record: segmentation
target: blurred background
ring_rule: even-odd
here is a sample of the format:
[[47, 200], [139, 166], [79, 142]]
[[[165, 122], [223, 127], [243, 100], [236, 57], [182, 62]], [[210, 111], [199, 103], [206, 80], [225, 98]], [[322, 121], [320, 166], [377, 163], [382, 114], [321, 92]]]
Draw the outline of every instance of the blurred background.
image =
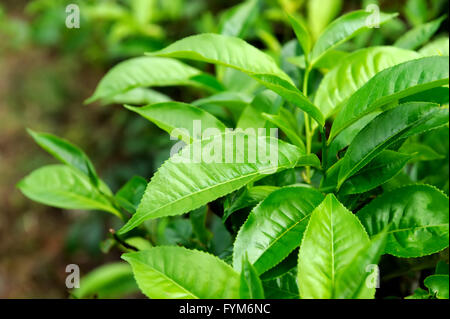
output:
[[[125, 59], [162, 48], [176, 40], [192, 34], [217, 31], [221, 20], [240, 1], [224, 0], [70, 0], [0, 0], [0, 298], [65, 298], [69, 295], [65, 283], [67, 264], [79, 264], [83, 275], [99, 265], [119, 259], [120, 250], [105, 248], [109, 228], [114, 226], [114, 221], [106, 213], [98, 212], [65, 211], [44, 206], [26, 199], [16, 188], [15, 184], [34, 169], [55, 161], [39, 148], [26, 133], [26, 128], [52, 133], [68, 140], [81, 147], [92, 159], [100, 175], [115, 191], [135, 174], [149, 178], [157, 167], [167, 158], [171, 143], [167, 136], [152, 124], [117, 105], [84, 105], [84, 100], [91, 96], [99, 80], [112, 66]], [[379, 4], [382, 10], [399, 12], [400, 16], [376, 32], [359, 36], [348, 46], [349, 51], [371, 45], [392, 44], [398, 36], [415, 26], [436, 18], [448, 11], [448, 0], [415, 1], [399, 0], [377, 1], [346, 0], [339, 3], [322, 21], [330, 21], [343, 12], [363, 8], [372, 3]], [[296, 12], [304, 16], [313, 34], [317, 36], [326, 25], [316, 23], [306, 0], [265, 0], [261, 2], [262, 9], [248, 30], [246, 40], [278, 58], [289, 50], [288, 42], [295, 36], [283, 17], [283, 11]], [[191, 88], [164, 88], [159, 91], [178, 101], [190, 101], [203, 97], [204, 92]], [[65, 26], [66, 6], [71, 3], [78, 4], [81, 10], [81, 29], [69, 29]], [[179, 226], [163, 230], [168, 243], [187, 237], [193, 231]], [[438, 34], [448, 33], [448, 23], [444, 22]], [[286, 71], [292, 71], [293, 65], [283, 65]]]

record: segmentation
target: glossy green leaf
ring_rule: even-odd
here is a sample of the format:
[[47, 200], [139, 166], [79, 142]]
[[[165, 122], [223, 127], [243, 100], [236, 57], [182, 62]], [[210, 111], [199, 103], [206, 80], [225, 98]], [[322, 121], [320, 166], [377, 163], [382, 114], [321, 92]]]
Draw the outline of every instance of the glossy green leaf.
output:
[[126, 108], [137, 113], [152, 122], [175, 138], [181, 137], [181, 140], [186, 143], [190, 143], [194, 140], [201, 139], [206, 130], [213, 130], [217, 131], [217, 134], [224, 133], [226, 128], [224, 124], [216, 118], [207, 112], [197, 107], [188, 104], [177, 102], [167, 102], [141, 107], [126, 106]]
[[232, 36], [236, 37], [243, 38], [249, 26], [255, 18], [259, 10], [259, 0], [248, 0], [238, 5], [227, 12], [226, 11], [224, 21], [219, 29], [221, 29], [220, 33], [227, 36]]
[[325, 117], [329, 117], [335, 111], [339, 109], [339, 105], [344, 102], [354, 93], [378, 73], [388, 68], [407, 61], [419, 58], [419, 54], [413, 51], [405, 50], [387, 46], [385, 47], [373, 47], [359, 50], [349, 55], [345, 58], [333, 69], [324, 77], [317, 91], [314, 102], [321, 110]]
[[224, 206], [224, 210], [223, 221], [227, 220], [230, 215], [239, 210], [245, 208], [253, 206], [259, 203], [263, 200], [270, 194], [275, 191], [279, 189], [279, 187], [273, 186], [254, 186], [256, 187], [247, 188], [240, 192], [237, 197], [233, 198], [229, 198], [225, 201]]
[[104, 99], [104, 104], [115, 104], [144, 105], [153, 104], [167, 102], [171, 101], [171, 98], [157, 91], [150, 89], [138, 87], [139, 88], [132, 89], [122, 94], [115, 95], [110, 99]]
[[67, 141], [51, 134], [45, 133], [39, 133], [28, 129], [28, 132], [39, 146], [40, 146], [61, 162], [78, 170], [89, 177], [89, 178], [96, 187], [101, 183], [92, 163], [88, 157], [81, 149]]
[[363, 169], [344, 183], [340, 190], [340, 194], [344, 195], [359, 194], [367, 192], [385, 183], [397, 175], [403, 168], [414, 156], [408, 154], [404, 154], [387, 150], [381, 153], [376, 157]]
[[139, 289], [134, 278], [131, 267], [128, 264], [121, 262], [104, 265], [97, 268], [81, 278], [80, 287], [71, 291], [71, 295], [77, 299], [92, 298], [100, 299], [125, 297], [131, 294], [139, 292]]
[[425, 24], [420, 25], [407, 32], [394, 43], [394, 46], [405, 49], [414, 50], [418, 48], [430, 40], [431, 38], [438, 30], [443, 21], [448, 17], [445, 16]]
[[[342, 16], [329, 25], [319, 38], [316, 43], [311, 54], [311, 64], [313, 65], [329, 50], [335, 48], [339, 45], [349, 40], [360, 32], [361, 32], [370, 28], [368, 22], [374, 13], [360, 10], [351, 12]], [[385, 23], [398, 15], [396, 14], [387, 14], [381, 12], [379, 20], [380, 24]]]
[[186, 85], [201, 85], [195, 81], [195, 77], [203, 74], [199, 70], [173, 59], [149, 57], [137, 57], [120, 63], [110, 70], [103, 78], [98, 85], [92, 97], [87, 100], [86, 103], [91, 103], [100, 99], [111, 99], [118, 95], [140, 87], [156, 87]]
[[256, 270], [253, 266], [248, 260], [247, 258], [244, 258], [242, 262], [241, 272], [240, 289], [240, 299], [264, 299], [264, 291], [262, 283]]
[[436, 40], [423, 47], [423, 48], [419, 50], [419, 53], [423, 55], [424, 56], [449, 56], [449, 37], [447, 36], [448, 37], [443, 37]]
[[306, 27], [301, 20], [294, 16], [288, 14], [288, 18], [291, 25], [294, 31], [298, 41], [299, 42], [305, 56], [306, 57], [307, 57], [311, 50], [312, 42], [309, 32]]
[[368, 82], [351, 96], [341, 109], [334, 122], [330, 134], [329, 143], [343, 130], [364, 116], [373, 112], [385, 105], [411, 95], [437, 87], [442, 86], [449, 83], [449, 60], [445, 57], [428, 57], [406, 62], [387, 69], [377, 74]]
[[343, 292], [339, 290], [342, 286], [338, 282], [354, 259], [358, 252], [362, 250], [370, 242], [367, 234], [358, 219], [339, 202], [334, 195], [330, 194], [325, 199], [313, 212], [308, 225], [304, 234], [299, 253], [298, 272], [298, 282], [301, 299], [326, 299], [335, 298]]
[[[318, 166], [317, 157], [306, 156], [296, 147], [273, 138], [263, 137], [258, 142], [258, 148], [269, 150], [272, 146], [271, 158], [257, 154], [257, 147], [252, 146], [254, 138], [239, 132], [230, 132], [201, 141], [195, 141], [163, 164], [151, 179], [137, 212], [127, 224], [119, 232], [124, 233], [137, 226], [145, 220], [149, 219], [183, 214], [234, 191], [263, 176], [300, 165]], [[225, 144], [225, 153], [221, 150]], [[214, 158], [210, 155], [214, 149]], [[278, 152], [273, 151], [277, 146]]]
[[19, 182], [17, 186], [25, 196], [35, 201], [51, 206], [65, 209], [88, 210], [103, 210], [114, 214], [120, 217], [120, 213], [111, 205], [110, 201], [93, 186], [88, 177], [76, 170], [68, 166], [62, 165], [49, 165], [36, 170]]
[[309, 217], [313, 210], [323, 201], [324, 197], [320, 192], [312, 188], [300, 187], [286, 187], [272, 193], [251, 212], [247, 220], [238, 233], [234, 246], [233, 263], [234, 268], [239, 271], [245, 254], [260, 275], [275, 266], [290, 254], [294, 249], [300, 245], [304, 231], [308, 223]]
[[449, 105], [449, 87], [438, 87], [412, 95], [400, 100], [399, 103], [402, 104], [408, 102], [430, 102], [438, 104], [442, 106]]
[[364, 167], [382, 151], [386, 149], [397, 141], [442, 125], [448, 122], [448, 110], [440, 108], [431, 103], [418, 103], [404, 104], [381, 114], [370, 123], [355, 137], [346, 153], [339, 173], [338, 188], [340, 188], [345, 180], [354, 175]]
[[391, 225], [388, 234], [388, 240], [386, 248], [386, 253], [400, 257], [418, 257], [432, 254], [442, 250], [449, 246], [449, 216], [448, 197], [433, 187], [425, 185], [412, 185], [403, 187], [382, 195], [363, 208], [357, 215], [365, 227], [370, 236], [374, 236], [381, 232], [389, 225]]
[[162, 246], [153, 248], [145, 251], [123, 254], [122, 258], [131, 264], [135, 278], [141, 291], [150, 298], [155, 299], [235, 299], [239, 298], [240, 279], [239, 274], [234, 271], [230, 266], [216, 257], [203, 252], [177, 247], [166, 247]]
[[313, 39], [316, 40], [323, 31], [334, 18], [338, 15], [342, 8], [343, 4], [343, 0], [323, 0], [319, 1], [313, 0], [308, 0], [307, 9], [308, 22], [308, 26], [312, 33]]
[[306, 150], [305, 145], [299, 133], [297, 128], [297, 124], [293, 118], [292, 114], [284, 108], [280, 108], [279, 114], [275, 115], [271, 114], [263, 113], [262, 116], [275, 126], [282, 130], [290, 141], [292, 143], [301, 149]]
[[373, 299], [375, 295], [375, 289], [378, 285], [379, 276], [380, 274], [377, 265], [384, 251], [387, 236], [385, 231], [375, 238], [359, 251], [356, 254], [352, 261], [341, 271], [336, 276], [336, 282], [334, 299]]
[[256, 48], [241, 39], [215, 34], [202, 34], [183, 39], [172, 44], [163, 50], [149, 54], [149, 55], [196, 60], [220, 65], [236, 69], [247, 74], [268, 88], [311, 115], [320, 125], [324, 124], [323, 116], [317, 107], [310, 102], [294, 85], [290, 77], [278, 67], [272, 58]]
[[428, 277], [424, 280], [424, 282], [425, 286], [439, 299], [449, 299], [449, 275], [433, 275]]
[[134, 176], [115, 194], [115, 198], [119, 205], [129, 212], [131, 213], [135, 213], [142, 197], [145, 191], [147, 185], [147, 181], [143, 178], [138, 176]]

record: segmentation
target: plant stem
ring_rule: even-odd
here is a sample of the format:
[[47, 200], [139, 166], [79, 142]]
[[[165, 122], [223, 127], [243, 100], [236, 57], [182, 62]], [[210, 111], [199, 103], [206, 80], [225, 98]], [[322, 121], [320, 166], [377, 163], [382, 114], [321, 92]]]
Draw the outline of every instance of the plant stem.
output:
[[[304, 111], [305, 127], [306, 147], [306, 151], [307, 155], [311, 155], [312, 134], [310, 126], [310, 122], [309, 115], [305, 112]], [[308, 85], [310, 72], [311, 70], [309, 65], [307, 65], [304, 76], [303, 87], [303, 93], [307, 98], [308, 94]], [[306, 169], [305, 181], [309, 184], [311, 184], [311, 171], [310, 166], [307, 166]]]
[[325, 125], [322, 129], [321, 133], [322, 135], [322, 168], [325, 176], [327, 168], [327, 161], [328, 153], [327, 142], [326, 133], [326, 129]]

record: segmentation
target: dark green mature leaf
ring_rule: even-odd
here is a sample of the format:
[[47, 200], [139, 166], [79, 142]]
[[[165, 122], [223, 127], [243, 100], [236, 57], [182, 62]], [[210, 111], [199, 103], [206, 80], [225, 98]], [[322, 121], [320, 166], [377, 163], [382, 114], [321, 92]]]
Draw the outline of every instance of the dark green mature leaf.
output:
[[131, 264], [135, 278], [141, 291], [150, 298], [155, 299], [235, 299], [239, 298], [240, 277], [231, 267], [221, 260], [209, 254], [203, 252], [177, 247], [163, 247], [155, 247], [145, 251], [123, 254], [122, 258]]
[[359, 194], [369, 191], [385, 183], [398, 174], [403, 168], [414, 156], [408, 154], [404, 154], [387, 150], [381, 153], [376, 157], [363, 169], [357, 174], [347, 180], [340, 189], [340, 194], [344, 195]]
[[[362, 10], [348, 13], [339, 18], [329, 25], [327, 28], [319, 38], [316, 43], [311, 54], [311, 64], [313, 65], [328, 51], [349, 40], [360, 32], [369, 29], [368, 21], [374, 13], [363, 11]], [[380, 24], [388, 21], [397, 16], [397, 14], [392, 14], [380, 13], [380, 18], [379, 20]]]
[[247, 74], [268, 88], [300, 108], [312, 116], [319, 124], [323, 126], [324, 122], [323, 116], [317, 107], [310, 102], [295, 86], [289, 76], [278, 67], [272, 58], [256, 48], [241, 39], [215, 34], [202, 34], [183, 39], [172, 44], [166, 48], [158, 52], [148, 53], [152, 56], [160, 56], [196, 60], [225, 66], [238, 70]]
[[430, 40], [433, 35], [437, 32], [442, 22], [448, 17], [444, 16], [440, 18], [425, 24], [420, 25], [406, 33], [395, 42], [394, 46], [405, 49], [414, 50], [418, 48]]
[[[263, 137], [258, 142], [258, 147], [252, 145], [256, 138], [239, 132], [230, 132], [201, 141], [196, 141], [189, 145], [162, 165], [160, 169], [156, 172], [149, 184], [137, 212], [127, 224], [119, 232], [124, 233], [137, 226], [147, 219], [183, 214], [234, 191], [263, 176], [300, 165], [320, 166], [316, 156], [306, 156], [296, 147], [273, 138]], [[271, 158], [257, 153], [263, 149], [270, 150]], [[225, 145], [225, 152], [221, 151]], [[213, 150], [214, 156], [210, 155]]]
[[346, 179], [354, 175], [364, 167], [381, 152], [396, 142], [407, 137], [441, 126], [448, 122], [448, 110], [440, 108], [434, 103], [407, 103], [383, 113], [366, 126], [354, 139], [346, 153], [339, 173], [338, 188], [340, 188]]
[[88, 176], [94, 185], [95, 186], [99, 186], [100, 180], [95, 170], [94, 166], [86, 154], [76, 146], [65, 140], [51, 134], [45, 133], [39, 133], [28, 129], [28, 133], [32, 136], [36, 143], [53, 156], [65, 164], [70, 166], [78, 170]]
[[248, 260], [248, 258], [244, 258], [242, 262], [241, 272], [240, 289], [240, 299], [264, 299], [264, 290], [260, 279], [256, 270], [253, 266]]
[[308, 223], [309, 217], [313, 210], [323, 201], [324, 197], [320, 192], [312, 188], [300, 187], [286, 187], [272, 193], [251, 212], [247, 220], [238, 233], [234, 246], [233, 265], [239, 272], [244, 256], [248, 255], [249, 260], [254, 266], [258, 273], [261, 274], [275, 266], [290, 254], [294, 249], [300, 245], [304, 231]]
[[449, 299], [449, 275], [433, 275], [428, 277], [424, 280], [424, 282], [425, 286], [439, 299]]
[[337, 283], [340, 278], [348, 278], [344, 274], [347, 270], [349, 265], [353, 262], [358, 252], [365, 248], [370, 241], [368, 236], [358, 219], [339, 202], [334, 195], [330, 194], [325, 199], [313, 212], [306, 230], [300, 247], [298, 267], [298, 282], [301, 299], [326, 299], [335, 298], [342, 293], [342, 285]]
[[186, 143], [190, 143], [194, 140], [201, 139], [204, 134], [210, 132], [213, 130], [217, 132], [217, 134], [224, 133], [226, 128], [224, 124], [212, 115], [201, 109], [188, 104], [176, 102], [167, 102], [141, 107], [124, 106], [128, 109], [137, 113], [152, 122], [175, 138], [181, 137], [181, 140]]
[[88, 178], [77, 170], [65, 165], [49, 165], [36, 170], [18, 183], [17, 187], [22, 191], [24, 195], [33, 200], [51, 206], [66, 209], [91, 210], [102, 210], [116, 215], [120, 217], [122, 215], [111, 204], [109, 200], [94, 187]]
[[293, 272], [289, 272], [282, 276], [273, 280], [263, 281], [263, 285], [265, 293], [265, 297], [268, 299], [299, 299], [299, 293], [296, 281], [296, 277]]
[[448, 197], [438, 190], [431, 186], [423, 185], [411, 185], [394, 190], [379, 197], [363, 208], [357, 215], [365, 227], [371, 237], [380, 233], [389, 225], [391, 225], [388, 234], [388, 240], [386, 248], [386, 253], [400, 257], [418, 257], [432, 254], [442, 250], [449, 246], [449, 216]]
[[338, 110], [340, 105], [378, 73], [388, 68], [407, 61], [419, 58], [419, 54], [413, 51], [405, 50], [392, 47], [384, 46], [382, 47], [372, 47], [359, 50], [347, 56], [333, 69], [324, 77], [317, 91], [314, 102], [321, 110], [325, 117], [328, 117]]
[[239, 210], [248, 207], [258, 204], [274, 191], [279, 189], [279, 187], [273, 186], [257, 186], [253, 187], [244, 189], [242, 193], [239, 194], [237, 198], [229, 199], [232, 203], [226, 201], [224, 205], [224, 210], [223, 221], [227, 220], [230, 215]]
[[130, 294], [139, 292], [139, 289], [134, 278], [132, 270], [130, 266], [123, 262], [104, 265], [92, 271], [82, 278], [80, 283], [80, 287], [71, 291], [71, 295], [78, 299], [91, 298], [98, 298], [102, 299], [109, 298], [116, 298], [125, 297]]
[[143, 178], [139, 176], [134, 176], [115, 194], [115, 198], [119, 205], [129, 212], [131, 213], [135, 213], [142, 197], [145, 191], [147, 185], [147, 181]]
[[442, 86], [449, 83], [449, 61], [447, 57], [439, 57], [428, 57], [406, 62], [380, 72], [349, 98], [338, 114], [333, 124], [330, 135], [329, 143], [343, 130], [364, 116], [373, 112], [385, 105], [411, 95], [437, 87]]
[[220, 29], [221, 29], [220, 33], [223, 35], [236, 37], [243, 38], [249, 26], [257, 15], [259, 8], [259, 0], [248, 0], [238, 5], [225, 13], [225, 17]]
[[403, 99], [398, 103], [402, 104], [408, 102], [432, 102], [438, 104], [442, 106], [449, 105], [449, 87], [438, 87], [432, 89], [415, 94], [407, 97]]
[[100, 99], [104, 99], [108, 100], [113, 98], [117, 95], [126, 93], [131, 90], [141, 87], [156, 87], [186, 85], [195, 85], [200, 86], [204, 85], [194, 79], [203, 73], [199, 70], [173, 59], [149, 57], [137, 57], [118, 64], [107, 73], [98, 85], [93, 96], [85, 102], [91, 103]]

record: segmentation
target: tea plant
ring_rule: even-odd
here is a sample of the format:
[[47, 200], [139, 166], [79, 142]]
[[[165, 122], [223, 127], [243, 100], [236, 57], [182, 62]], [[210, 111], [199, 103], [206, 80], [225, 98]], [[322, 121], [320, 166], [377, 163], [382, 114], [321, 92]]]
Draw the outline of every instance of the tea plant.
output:
[[[373, 298], [385, 273], [376, 266], [388, 255], [404, 260], [433, 255], [433, 265], [417, 269], [429, 269], [437, 265], [435, 274], [425, 279], [423, 289], [417, 289], [410, 298], [448, 298], [448, 269], [443, 252], [449, 245], [448, 122], [449, 80], [448, 37], [429, 42], [444, 18], [421, 24], [401, 37], [393, 46], [373, 46], [350, 52], [343, 50], [347, 42], [370, 30], [371, 11], [354, 11], [341, 16], [314, 37], [297, 15], [286, 16], [298, 40], [296, 53], [287, 58], [291, 65], [280, 68], [280, 57], [272, 57], [240, 38], [254, 13], [260, 9], [258, 1], [248, 1], [228, 12], [219, 34], [207, 33], [184, 38], [159, 51], [120, 63], [103, 78], [89, 101], [119, 102], [179, 140], [174, 146], [172, 156], [163, 163], [148, 183], [143, 177], [134, 177], [115, 194], [99, 177], [87, 155], [69, 142], [49, 134], [29, 131], [36, 142], [64, 164], [41, 167], [19, 183], [20, 191], [33, 200], [56, 207], [79, 210], [102, 210], [117, 216], [124, 224], [105, 245], [119, 245], [124, 252], [122, 258], [130, 264], [139, 289], [150, 298]], [[80, 289], [73, 292], [74, 297], [111, 296], [122, 284], [128, 292], [134, 283], [129, 267], [120, 264], [105, 266], [85, 278]], [[188, 103], [177, 102], [151, 88], [164, 86], [192, 87], [208, 96]], [[275, 163], [253, 147], [254, 132], [264, 132], [255, 141], [263, 150], [276, 149]], [[395, 18], [396, 14], [380, 13], [378, 22], [382, 25]], [[215, 75], [199, 69], [205, 64], [215, 64]], [[279, 128], [279, 136], [275, 137], [263, 130]], [[180, 60], [195, 61], [196, 68]]]

